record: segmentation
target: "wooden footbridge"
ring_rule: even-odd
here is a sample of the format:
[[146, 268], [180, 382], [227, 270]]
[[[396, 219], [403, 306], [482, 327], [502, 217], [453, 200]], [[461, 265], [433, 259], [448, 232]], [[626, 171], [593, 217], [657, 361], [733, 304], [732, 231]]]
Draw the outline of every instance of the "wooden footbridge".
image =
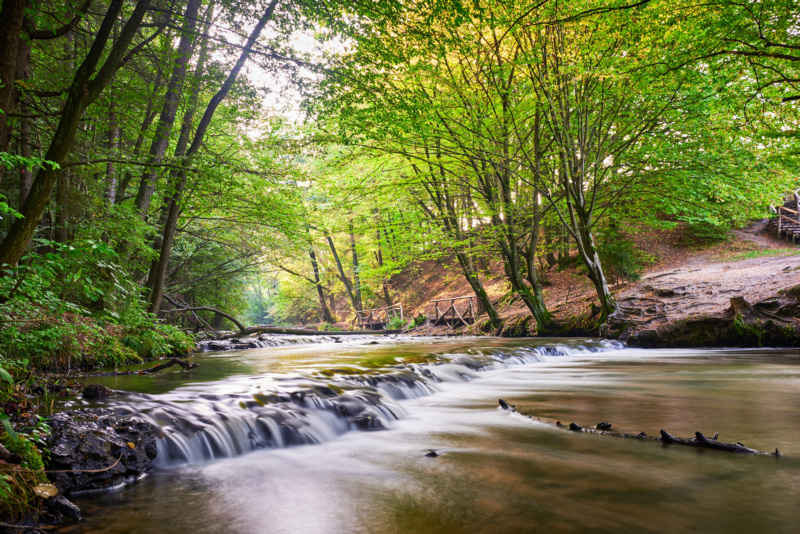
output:
[[392, 318], [399, 317], [401, 320], [404, 319], [402, 302], [385, 307], [357, 311], [353, 323], [360, 328], [367, 330], [384, 330]]
[[[464, 296], [431, 300], [430, 302], [434, 304], [435, 311], [435, 315], [433, 319], [432, 326], [445, 325], [452, 328], [473, 324], [477, 315], [481, 313], [478, 307], [476, 296]], [[440, 303], [446, 302], [450, 304], [444, 310], [440, 309]], [[459, 310], [458, 306], [461, 306], [463, 311]]]
[[776, 217], [770, 219], [768, 228], [780, 239], [785, 239], [794, 243], [800, 242], [800, 189], [797, 189], [787, 198], [782, 206], [770, 207], [773, 212], [776, 213]]

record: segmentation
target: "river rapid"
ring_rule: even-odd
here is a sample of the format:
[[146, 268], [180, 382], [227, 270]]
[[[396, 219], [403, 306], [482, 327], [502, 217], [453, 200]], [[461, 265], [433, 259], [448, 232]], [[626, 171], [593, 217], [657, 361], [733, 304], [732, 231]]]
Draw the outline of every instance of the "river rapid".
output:
[[[198, 371], [104, 377], [94, 380], [126, 393], [103, 402], [72, 401], [69, 407], [104, 406], [149, 419], [162, 429], [156, 468], [139, 481], [114, 491], [71, 496], [83, 511], [83, 521], [63, 532], [124, 533], [383, 533], [652, 532], [700, 530], [706, 532], [797, 532], [800, 510], [800, 350], [633, 350], [608, 341], [535, 339], [505, 340], [482, 338], [400, 339], [360, 337], [332, 343], [287, 344], [283, 346], [197, 355]], [[764, 451], [781, 450], [781, 458], [749, 456], [567, 431], [519, 414], [588, 426], [607, 420], [622, 432], [657, 435], [661, 428], [684, 438], [697, 431]], [[518, 414], [498, 409], [499, 397], [517, 405]]]

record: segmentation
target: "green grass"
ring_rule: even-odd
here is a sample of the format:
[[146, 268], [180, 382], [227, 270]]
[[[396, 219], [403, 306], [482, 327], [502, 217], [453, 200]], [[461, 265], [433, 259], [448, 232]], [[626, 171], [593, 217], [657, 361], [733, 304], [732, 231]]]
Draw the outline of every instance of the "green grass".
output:
[[724, 257], [724, 261], [738, 261], [762, 257], [783, 256], [800, 255], [800, 248], [783, 248], [779, 249], [767, 249], [755, 250], [737, 253], [730, 256]]

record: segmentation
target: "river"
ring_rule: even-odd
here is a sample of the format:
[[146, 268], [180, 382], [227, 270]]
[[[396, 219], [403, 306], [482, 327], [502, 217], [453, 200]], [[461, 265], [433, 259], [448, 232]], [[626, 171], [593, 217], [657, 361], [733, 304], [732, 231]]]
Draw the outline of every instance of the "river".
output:
[[[156, 469], [134, 483], [114, 491], [72, 496], [85, 515], [81, 523], [63, 532], [124, 533], [370, 533], [665, 532], [797, 532], [800, 517], [800, 350], [636, 350], [590, 340], [407, 339], [355, 338], [344, 342], [295, 345], [197, 355], [198, 371], [107, 377], [96, 380], [126, 394], [100, 404], [74, 400], [71, 406], [105, 406], [151, 419], [163, 428]], [[623, 432], [657, 435], [662, 428], [677, 436], [692, 437], [695, 431], [770, 452], [779, 447], [783, 457], [749, 456], [569, 431], [497, 408], [499, 397], [515, 404], [519, 413], [586, 426], [607, 420]]]

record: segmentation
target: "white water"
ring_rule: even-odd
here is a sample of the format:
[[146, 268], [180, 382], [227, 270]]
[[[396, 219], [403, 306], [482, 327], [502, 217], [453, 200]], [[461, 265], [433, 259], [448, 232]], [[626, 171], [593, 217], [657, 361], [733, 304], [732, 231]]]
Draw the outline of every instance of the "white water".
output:
[[607, 341], [568, 345], [561, 344], [477, 350], [440, 354], [426, 363], [400, 364], [369, 371], [345, 369], [318, 372], [307, 375], [238, 377], [227, 379], [223, 384], [203, 384], [201, 393], [194, 388], [165, 395], [136, 395], [133, 402], [127, 398], [111, 404], [119, 414], [134, 414], [150, 421], [160, 428], [156, 466], [165, 467], [187, 463], [192, 464], [232, 457], [258, 450], [328, 442], [349, 431], [386, 429], [407, 415], [402, 402], [441, 392], [443, 383], [461, 383], [478, 379], [487, 372], [540, 362], [546, 359], [621, 349], [621, 344]]

